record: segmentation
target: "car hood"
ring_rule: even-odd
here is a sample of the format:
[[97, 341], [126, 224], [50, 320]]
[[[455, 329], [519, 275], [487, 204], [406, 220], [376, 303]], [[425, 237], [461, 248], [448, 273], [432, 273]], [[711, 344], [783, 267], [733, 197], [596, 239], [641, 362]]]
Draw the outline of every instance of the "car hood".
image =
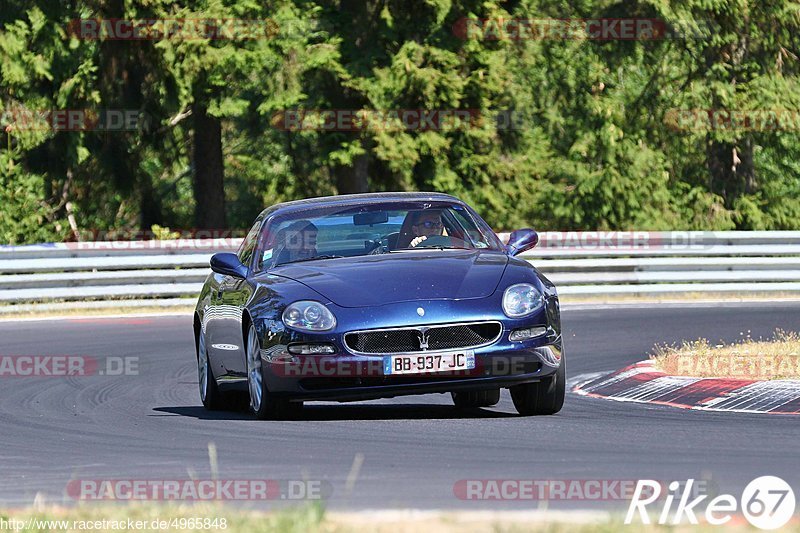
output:
[[341, 307], [364, 307], [419, 300], [464, 299], [486, 298], [494, 292], [509, 260], [505, 254], [478, 250], [429, 250], [335, 259], [284, 265], [273, 269], [270, 273], [294, 280], [305, 285]]

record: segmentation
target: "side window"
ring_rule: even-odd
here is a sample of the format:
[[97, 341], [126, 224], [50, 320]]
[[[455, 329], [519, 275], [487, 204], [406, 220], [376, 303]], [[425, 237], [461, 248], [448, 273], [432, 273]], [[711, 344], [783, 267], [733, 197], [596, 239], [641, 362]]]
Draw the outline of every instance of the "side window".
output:
[[451, 215], [456, 226], [454, 229], [455, 236], [466, 241], [476, 248], [484, 248], [483, 241], [484, 239], [471, 220], [466, 217], [465, 213], [455, 209], [448, 210], [448, 214]]
[[259, 232], [261, 224], [261, 219], [257, 220], [244, 239], [237, 254], [240, 260], [245, 266], [249, 267], [253, 255]]
[[274, 221], [266, 223], [257, 240], [256, 250], [255, 248], [256, 257], [254, 267], [254, 272], [260, 272], [271, 265], [274, 259], [273, 250], [280, 247], [283, 243], [283, 230], [277, 228], [286, 227], [286, 222], [282, 223]]

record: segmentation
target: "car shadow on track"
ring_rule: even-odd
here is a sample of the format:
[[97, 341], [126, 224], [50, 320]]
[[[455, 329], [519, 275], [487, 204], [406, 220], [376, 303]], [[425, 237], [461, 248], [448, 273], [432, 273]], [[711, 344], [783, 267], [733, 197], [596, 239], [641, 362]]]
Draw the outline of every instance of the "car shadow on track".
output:
[[[324, 421], [381, 420], [420, 420], [443, 419], [482, 419], [518, 417], [516, 413], [502, 412], [484, 408], [460, 409], [448, 405], [422, 404], [398, 404], [318, 405], [310, 404], [305, 406], [299, 414], [281, 421]], [[207, 420], [253, 420], [253, 416], [244, 410], [236, 411], [209, 411], [201, 406], [154, 407], [154, 411], [163, 414], [154, 416], [163, 416], [174, 415]]]

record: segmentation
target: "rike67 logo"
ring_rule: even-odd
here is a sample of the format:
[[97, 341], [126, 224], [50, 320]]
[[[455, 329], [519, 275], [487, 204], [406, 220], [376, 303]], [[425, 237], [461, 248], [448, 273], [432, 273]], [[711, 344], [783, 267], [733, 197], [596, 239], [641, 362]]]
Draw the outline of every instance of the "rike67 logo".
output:
[[675, 481], [669, 484], [667, 496], [660, 501], [662, 485], [658, 482], [651, 480], [638, 480], [625, 520], [625, 524], [632, 524], [637, 513], [643, 524], [651, 524], [650, 510], [648, 506], [658, 501], [653, 510], [658, 511], [658, 506], [663, 505], [658, 516], [657, 523], [663, 525], [670, 523], [677, 526], [685, 519], [691, 524], [699, 524], [697, 516], [705, 504], [704, 516], [706, 523], [713, 525], [724, 525], [732, 519], [734, 513], [741, 512], [750, 524], [760, 529], [771, 530], [780, 528], [787, 524], [794, 514], [796, 502], [794, 492], [788, 483], [779, 477], [771, 476], [762, 476], [750, 482], [743, 491], [740, 500], [729, 494], [718, 495], [709, 501], [705, 501], [709, 496], [704, 494], [690, 500], [693, 495], [692, 490], [695, 480], [690, 479], [683, 483]]

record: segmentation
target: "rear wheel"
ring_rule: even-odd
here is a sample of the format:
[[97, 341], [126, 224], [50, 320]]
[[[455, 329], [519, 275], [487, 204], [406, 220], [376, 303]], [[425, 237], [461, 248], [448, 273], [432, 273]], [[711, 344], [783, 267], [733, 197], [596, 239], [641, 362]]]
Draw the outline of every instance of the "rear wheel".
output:
[[222, 409], [226, 407], [222, 394], [219, 390], [211, 369], [204, 333], [201, 330], [198, 335], [198, 351], [197, 358], [198, 380], [200, 396], [202, 402], [205, 408], [212, 410]]
[[526, 416], [535, 415], [551, 415], [560, 411], [563, 406], [565, 395], [565, 361], [562, 357], [561, 363], [557, 371], [552, 377], [546, 378], [539, 382], [519, 385], [509, 388], [511, 396], [515, 407], [520, 415]]
[[302, 402], [290, 402], [286, 399], [276, 398], [269, 394], [263, 374], [263, 367], [260, 346], [257, 333], [254, 325], [250, 324], [248, 329], [247, 340], [247, 375], [250, 404], [250, 410], [260, 419], [288, 418], [299, 414], [302, 409]]
[[500, 399], [500, 388], [490, 390], [458, 392], [451, 392], [452, 399], [456, 407], [461, 408], [467, 408], [490, 407], [496, 405]]

